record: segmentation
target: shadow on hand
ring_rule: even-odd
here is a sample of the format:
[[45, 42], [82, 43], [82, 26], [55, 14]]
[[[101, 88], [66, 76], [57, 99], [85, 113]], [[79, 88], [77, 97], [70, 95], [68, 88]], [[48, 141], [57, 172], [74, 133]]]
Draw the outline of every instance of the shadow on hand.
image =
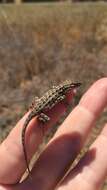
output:
[[[61, 136], [54, 139], [48, 144], [46, 148], [42, 153], [35, 164], [33, 169], [32, 172], [33, 177], [34, 181], [38, 181], [37, 187], [39, 188], [37, 189], [44, 189], [48, 190], [52, 189], [56, 186], [66, 173], [71, 166], [73, 162], [76, 158], [80, 151], [83, 145], [82, 138], [80, 134], [76, 132], [74, 132], [74, 133]], [[91, 162], [95, 157], [95, 151], [91, 153], [91, 156], [89, 160], [87, 161]]]

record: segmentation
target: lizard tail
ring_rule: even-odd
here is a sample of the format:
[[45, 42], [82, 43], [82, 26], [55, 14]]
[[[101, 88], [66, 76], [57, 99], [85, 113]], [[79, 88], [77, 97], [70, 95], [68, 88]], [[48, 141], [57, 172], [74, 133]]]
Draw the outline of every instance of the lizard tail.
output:
[[26, 120], [25, 121], [22, 131], [22, 142], [24, 157], [27, 169], [29, 174], [31, 174], [31, 172], [29, 166], [29, 162], [27, 157], [27, 153], [25, 139], [25, 135], [27, 127], [32, 118], [35, 116], [33, 112], [31, 112], [28, 116]]

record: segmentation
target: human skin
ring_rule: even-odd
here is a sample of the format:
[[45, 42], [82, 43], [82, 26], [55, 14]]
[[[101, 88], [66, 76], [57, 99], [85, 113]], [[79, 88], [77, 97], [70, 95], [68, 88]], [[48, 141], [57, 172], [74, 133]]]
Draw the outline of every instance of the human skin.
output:
[[[28, 113], [19, 121], [7, 137], [0, 146], [0, 161], [1, 165], [0, 170], [0, 190], [35, 190], [33, 189], [42, 190], [51, 190], [56, 188], [56, 190], [69, 190], [73, 189], [78, 190], [99, 190], [104, 182], [107, 172], [107, 125], [106, 123], [101, 132], [82, 159], [79, 162], [75, 168], [71, 170], [67, 176], [59, 183], [60, 180], [83, 147], [91, 131], [103, 110], [107, 105], [107, 78], [102, 78], [94, 83], [82, 97], [78, 105], [74, 109], [68, 116], [58, 129], [54, 136], [48, 144], [43, 152], [35, 164], [31, 172], [33, 177], [31, 179], [29, 175], [23, 182], [19, 183], [19, 182], [26, 168], [23, 152], [21, 140], [21, 133], [23, 125]], [[28, 154], [30, 159], [41, 142], [43, 138], [43, 132], [42, 128], [43, 126], [38, 123], [37, 118], [34, 118], [30, 123], [27, 130], [26, 135], [26, 145]], [[51, 121], [44, 127], [44, 133], [57, 121], [66, 109], [64, 102], [59, 104], [53, 109], [48, 113], [51, 117]], [[67, 101], [70, 103], [72, 96], [67, 97]]]

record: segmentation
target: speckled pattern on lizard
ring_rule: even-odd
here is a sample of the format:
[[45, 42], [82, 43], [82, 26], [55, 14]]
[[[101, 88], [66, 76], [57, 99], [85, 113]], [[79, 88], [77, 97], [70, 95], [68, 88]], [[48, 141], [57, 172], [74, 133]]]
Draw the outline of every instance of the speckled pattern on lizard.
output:
[[22, 143], [23, 147], [24, 157], [26, 163], [27, 169], [30, 175], [30, 170], [28, 161], [27, 157], [27, 153], [25, 143], [25, 134], [27, 127], [29, 123], [33, 118], [37, 116], [38, 119], [45, 124], [45, 123], [49, 121], [50, 119], [45, 113], [46, 111], [51, 110], [54, 106], [60, 102], [64, 101], [64, 100], [66, 97], [66, 95], [68, 92], [73, 90], [81, 85], [81, 83], [77, 82], [72, 82], [71, 80], [67, 80], [58, 85], [59, 86], [54, 86], [48, 91], [40, 98], [34, 100], [31, 107], [31, 111], [28, 116], [24, 124], [22, 131]]

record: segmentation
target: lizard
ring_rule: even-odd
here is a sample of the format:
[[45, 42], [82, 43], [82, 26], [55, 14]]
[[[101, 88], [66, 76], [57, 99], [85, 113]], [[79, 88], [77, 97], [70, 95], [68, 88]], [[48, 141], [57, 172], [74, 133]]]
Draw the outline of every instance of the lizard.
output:
[[25, 121], [22, 130], [22, 137], [21, 135], [23, 149], [24, 157], [28, 172], [30, 174], [31, 170], [30, 172], [29, 163], [27, 157], [27, 153], [25, 143], [25, 135], [27, 127], [29, 123], [33, 118], [37, 116], [38, 120], [44, 124], [50, 120], [49, 116], [46, 115], [45, 112], [52, 109], [54, 106], [60, 102], [64, 101], [66, 98], [66, 96], [69, 91], [73, 91], [73, 90], [81, 85], [81, 83], [77, 82], [72, 82], [71, 80], [67, 80], [56, 86], [54, 86], [49, 90], [40, 98], [35, 98], [35, 99], [32, 104], [30, 108], [31, 108], [31, 111]]

